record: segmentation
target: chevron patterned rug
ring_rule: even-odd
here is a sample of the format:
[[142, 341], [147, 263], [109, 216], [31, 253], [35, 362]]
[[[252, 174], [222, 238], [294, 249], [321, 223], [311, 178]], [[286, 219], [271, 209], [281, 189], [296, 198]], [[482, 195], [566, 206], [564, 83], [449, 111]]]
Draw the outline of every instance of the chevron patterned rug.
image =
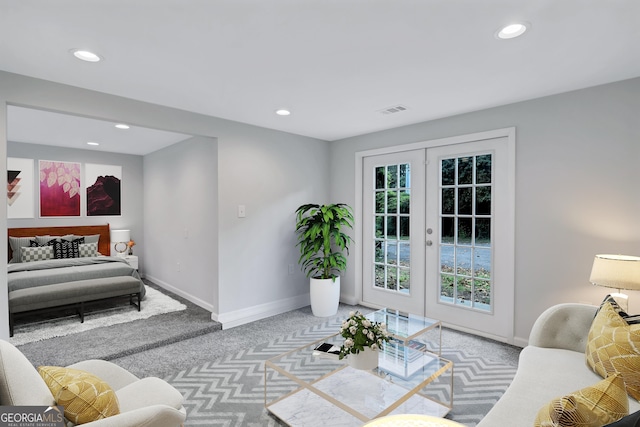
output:
[[[338, 322], [332, 321], [263, 344], [257, 345], [208, 363], [187, 369], [165, 378], [184, 395], [188, 415], [185, 426], [212, 426], [257, 427], [286, 425], [264, 410], [264, 362], [270, 358], [336, 332], [339, 327]], [[480, 349], [472, 352], [456, 349], [456, 335], [461, 333], [444, 329], [442, 356], [454, 362], [454, 405], [447, 417], [467, 426], [474, 427], [502, 395], [513, 378], [517, 365], [517, 351], [513, 347], [467, 335], [461, 338], [466, 348]], [[270, 400], [276, 397], [268, 395]]]

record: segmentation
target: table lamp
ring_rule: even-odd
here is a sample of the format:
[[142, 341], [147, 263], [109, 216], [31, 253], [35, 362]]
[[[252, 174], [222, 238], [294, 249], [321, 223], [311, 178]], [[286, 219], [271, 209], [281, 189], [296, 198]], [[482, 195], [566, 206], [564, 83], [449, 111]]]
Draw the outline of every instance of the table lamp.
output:
[[114, 245], [114, 249], [118, 254], [119, 257], [126, 257], [126, 252], [128, 248], [128, 243], [130, 240], [130, 230], [110, 230], [110, 240]]
[[623, 255], [598, 254], [595, 257], [589, 281], [595, 285], [618, 289], [618, 293], [612, 293], [611, 295], [625, 312], [628, 310], [628, 296], [620, 292], [622, 290], [640, 290], [640, 257]]

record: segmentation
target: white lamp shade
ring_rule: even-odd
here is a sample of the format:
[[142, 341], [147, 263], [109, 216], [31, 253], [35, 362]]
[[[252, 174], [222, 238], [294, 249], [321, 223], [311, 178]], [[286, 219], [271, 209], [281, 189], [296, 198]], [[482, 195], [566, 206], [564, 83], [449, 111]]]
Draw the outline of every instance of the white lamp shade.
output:
[[126, 242], [128, 243], [131, 239], [130, 238], [130, 230], [111, 230], [110, 233], [110, 238], [111, 242], [115, 243]]
[[629, 290], [640, 290], [640, 257], [633, 256], [601, 254], [595, 256], [590, 278], [590, 282], [593, 284], [606, 287]]

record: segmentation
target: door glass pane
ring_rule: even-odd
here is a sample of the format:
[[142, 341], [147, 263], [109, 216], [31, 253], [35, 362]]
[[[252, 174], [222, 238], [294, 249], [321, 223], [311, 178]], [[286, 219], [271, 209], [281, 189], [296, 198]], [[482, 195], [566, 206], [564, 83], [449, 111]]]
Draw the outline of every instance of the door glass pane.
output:
[[384, 214], [385, 212], [385, 193], [383, 192], [376, 192], [375, 197], [375, 213], [378, 214]]
[[459, 245], [470, 245], [472, 241], [472, 237], [471, 233], [472, 227], [472, 218], [458, 218], [457, 243]]
[[376, 167], [375, 170], [375, 181], [376, 183], [375, 188], [378, 189], [384, 189], [385, 187], [385, 167]]
[[380, 288], [385, 288], [385, 266], [383, 265], [375, 265], [375, 284], [374, 282], [375, 287]]
[[408, 268], [400, 268], [399, 271], [399, 291], [404, 292], [408, 293], [410, 289], [410, 269]]
[[455, 243], [455, 228], [454, 226], [455, 222], [455, 218], [451, 217], [443, 217], [441, 220], [441, 243], [451, 244]]
[[396, 229], [397, 216], [388, 216], [387, 219], [387, 231], [386, 238], [389, 239], [397, 240], [397, 227]]
[[403, 216], [399, 218], [400, 222], [400, 240], [409, 240], [410, 234], [410, 218], [407, 216]]
[[472, 248], [468, 247], [457, 247], [455, 251], [456, 253], [456, 273], [460, 275], [464, 275], [471, 276], [471, 260]]
[[398, 264], [397, 263], [397, 257], [398, 253], [397, 252], [398, 246], [397, 242], [387, 242], [387, 264], [394, 265]]
[[374, 244], [374, 252], [375, 250], [374, 257], [374, 262], [377, 263], [384, 263], [384, 259], [383, 242], [381, 241], [375, 241]]
[[402, 214], [409, 214], [410, 212], [410, 190], [403, 190], [399, 192], [400, 196], [400, 207], [399, 212]]
[[476, 188], [476, 199], [475, 201], [476, 215], [491, 215], [491, 186], [481, 186]]
[[492, 262], [491, 232], [492, 222], [492, 153], [480, 155], [441, 159], [440, 164], [441, 187], [440, 214], [441, 231], [440, 248], [440, 302], [491, 312], [492, 282], [491, 268]]
[[397, 213], [397, 192], [395, 191], [387, 191], [387, 213], [393, 214]]
[[458, 214], [463, 215], [472, 215], [472, 196], [473, 188], [470, 187], [458, 188]]
[[473, 184], [473, 163], [471, 157], [462, 157], [457, 159], [458, 161], [458, 176], [457, 183], [460, 185], [469, 184]]
[[455, 159], [443, 159], [441, 165], [441, 183], [443, 186], [448, 185], [455, 185]]
[[375, 219], [375, 237], [378, 238], [383, 238], [384, 236], [384, 216], [376, 216]]
[[397, 184], [398, 182], [397, 178], [398, 172], [398, 166], [396, 165], [391, 165], [387, 166], [387, 188], [397, 188]]
[[375, 209], [375, 236], [373, 244], [375, 253], [373, 266], [375, 279], [374, 287], [396, 292], [410, 293], [410, 261], [411, 249], [410, 245], [411, 201], [411, 174], [410, 164], [404, 163], [376, 167], [376, 187], [374, 191]]
[[403, 164], [399, 165], [400, 172], [399, 173], [399, 180], [400, 178], [399, 187], [402, 188], [409, 188], [410, 186], [410, 165], [408, 164]]
[[476, 156], [476, 184], [482, 184], [491, 183], [491, 154]]

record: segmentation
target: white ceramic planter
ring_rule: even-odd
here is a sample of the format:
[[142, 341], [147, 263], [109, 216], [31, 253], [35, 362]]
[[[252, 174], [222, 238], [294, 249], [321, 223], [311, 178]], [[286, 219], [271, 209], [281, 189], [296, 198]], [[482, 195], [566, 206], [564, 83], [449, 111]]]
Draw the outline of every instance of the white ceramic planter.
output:
[[355, 369], [368, 370], [372, 370], [378, 366], [378, 350], [374, 350], [369, 347], [365, 347], [364, 350], [356, 354], [349, 354], [347, 357], [348, 365]]
[[340, 294], [340, 276], [335, 279], [320, 279], [310, 278], [310, 295], [312, 312], [315, 317], [327, 317], [336, 315], [338, 309]]

